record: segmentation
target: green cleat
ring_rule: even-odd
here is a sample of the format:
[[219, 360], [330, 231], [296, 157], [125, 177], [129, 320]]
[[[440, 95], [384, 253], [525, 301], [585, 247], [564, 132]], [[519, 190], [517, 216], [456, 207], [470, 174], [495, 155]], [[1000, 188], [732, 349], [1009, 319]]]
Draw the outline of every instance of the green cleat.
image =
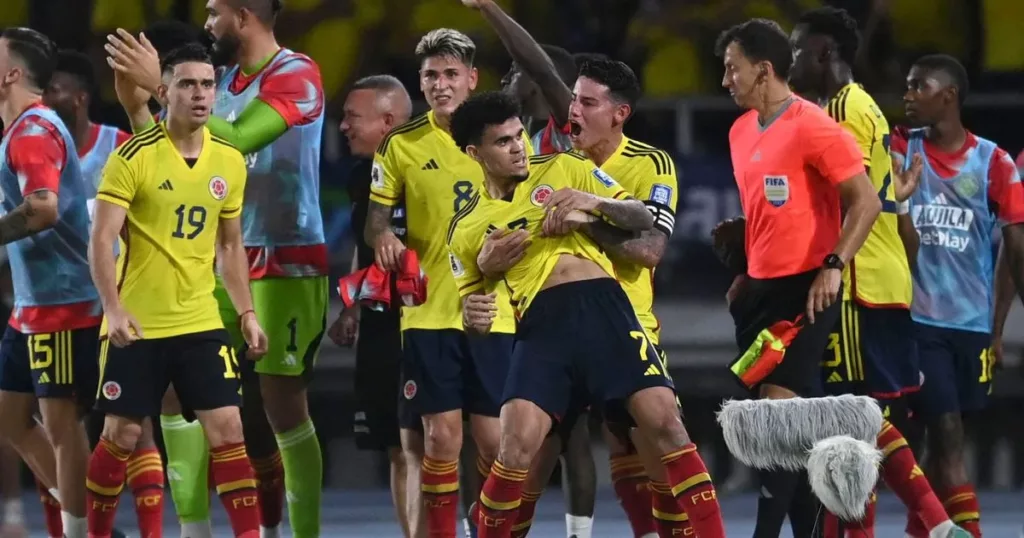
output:
[[946, 538], [972, 538], [972, 536], [969, 532], [958, 526], [954, 526], [949, 532], [946, 536]]

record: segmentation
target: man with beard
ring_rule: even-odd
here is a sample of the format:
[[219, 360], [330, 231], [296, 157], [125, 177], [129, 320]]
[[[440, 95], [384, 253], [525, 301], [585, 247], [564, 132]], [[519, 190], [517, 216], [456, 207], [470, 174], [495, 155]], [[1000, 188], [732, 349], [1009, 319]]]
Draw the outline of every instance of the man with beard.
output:
[[[243, 417], [246, 443], [260, 482], [260, 504], [264, 536], [277, 536], [286, 489], [290, 522], [295, 538], [319, 536], [322, 477], [322, 451], [308, 411], [307, 386], [325, 329], [328, 304], [327, 254], [319, 205], [319, 166], [324, 97], [318, 67], [307, 57], [277, 45], [273, 28], [282, 5], [279, 0], [208, 0], [206, 30], [212, 37], [216, 64], [227, 66], [219, 71], [216, 103], [208, 127], [213, 134], [236, 146], [246, 157], [249, 179], [242, 218], [245, 242], [250, 260], [254, 309], [267, 330], [271, 348], [262, 360], [243, 369]], [[119, 31], [107, 46], [111, 66], [151, 94], [160, 83], [157, 55], [147, 40]], [[169, 453], [169, 468], [180, 462], [185, 469], [202, 469], [207, 456], [200, 444], [186, 454]], [[206, 477], [193, 472], [176, 486], [191, 490], [183, 494], [199, 500], [206, 496]], [[191, 514], [183, 536], [206, 536], [209, 532], [208, 514]], [[238, 321], [221, 285], [216, 290], [226, 327], [238, 328]], [[152, 122], [147, 109], [127, 110], [135, 130]], [[243, 345], [237, 330], [231, 335], [236, 348]], [[182, 417], [170, 417], [176, 428], [187, 422]], [[180, 430], [164, 428], [172, 437]]]
[[[124, 142], [130, 138], [129, 134], [113, 126], [93, 123], [89, 118], [89, 109], [96, 92], [95, 76], [89, 59], [81, 53], [65, 50], [58, 53], [54, 72], [43, 95], [43, 102], [58, 114], [71, 134], [76, 146], [89, 209], [92, 215], [97, 190], [103, 169], [111, 153]], [[164, 476], [163, 461], [154, 441], [151, 418], [143, 420], [142, 436], [128, 463], [132, 471], [129, 475], [127, 484], [135, 497], [135, 508], [141, 536], [157, 536], [162, 530]], [[102, 414], [95, 410], [90, 413], [88, 427], [92, 445], [98, 442], [103, 422]], [[59, 512], [59, 505], [54, 507], [55, 499], [50, 498], [43, 501], [48, 526], [61, 520], [52, 518], [52, 512]]]
[[[919, 154], [926, 163], [916, 188], [910, 198], [912, 219], [922, 240], [913, 272], [914, 297], [911, 309], [924, 383], [912, 400], [912, 409], [926, 426], [929, 457], [924, 468], [950, 518], [977, 538], [981, 536], [979, 503], [966, 471], [964, 456], [964, 431], [962, 414], [983, 411], [987, 405], [995, 364], [991, 344], [1001, 340], [1005, 306], [997, 307], [997, 322], [993, 328], [993, 270], [991, 238], [994, 227], [1001, 227], [1007, 271], [1018, 290], [1024, 290], [1024, 190], [1012, 158], [994, 143], [969, 132], [961, 121], [961, 109], [968, 92], [967, 74], [963, 66], [951, 56], [933, 55], [919, 58], [909, 70], [904, 98], [907, 117], [915, 129], [896, 132], [891, 148], [898, 165], [904, 167]], [[1005, 279], [1000, 279], [999, 305], [1006, 305]], [[908, 534], [918, 537], [921, 533], [908, 526]]]

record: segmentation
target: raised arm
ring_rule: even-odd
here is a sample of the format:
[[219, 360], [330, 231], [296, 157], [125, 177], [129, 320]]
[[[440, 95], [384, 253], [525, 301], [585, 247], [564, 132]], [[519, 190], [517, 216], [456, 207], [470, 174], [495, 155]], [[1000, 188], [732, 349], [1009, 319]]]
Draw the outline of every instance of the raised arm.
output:
[[465, 5], [478, 8], [488, 22], [495, 30], [513, 60], [527, 76], [537, 84], [551, 110], [558, 125], [565, 125], [568, 121], [568, 110], [572, 97], [572, 91], [563, 81], [550, 58], [530, 34], [492, 0], [462, 0]]

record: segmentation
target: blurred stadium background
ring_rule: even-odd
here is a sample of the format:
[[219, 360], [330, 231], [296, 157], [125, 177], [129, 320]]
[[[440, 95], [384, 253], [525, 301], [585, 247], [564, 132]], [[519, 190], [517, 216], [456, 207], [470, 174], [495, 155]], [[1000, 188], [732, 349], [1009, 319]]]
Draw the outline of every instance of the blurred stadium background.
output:
[[[878, 98], [893, 125], [903, 121], [901, 99], [904, 77], [911, 60], [924, 53], [944, 52], [962, 59], [971, 74], [972, 93], [966, 104], [966, 124], [978, 134], [994, 140], [1016, 156], [1024, 145], [1024, 94], [1020, 90], [1024, 75], [1024, 0], [854, 0], [823, 2], [812, 0], [498, 0], [541, 42], [563, 46], [571, 52], [602, 52], [628, 62], [640, 76], [646, 97], [626, 130], [628, 135], [672, 151], [681, 174], [677, 227], [668, 253], [657, 272], [657, 309], [674, 377], [682, 391], [689, 425], [705, 452], [723, 494], [748, 488], [747, 474], [730, 460], [720, 440], [712, 413], [724, 397], [741, 397], [724, 364], [733, 357], [732, 324], [722, 300], [730, 279], [711, 253], [708, 234], [716, 222], [740, 213], [728, 159], [727, 132], [739, 111], [720, 87], [721, 63], [712, 53], [714, 37], [728, 26], [754, 16], [776, 19], [788, 30], [802, 11], [825, 3], [847, 8], [859, 20], [864, 37], [857, 78]], [[276, 30], [282, 44], [310, 55], [320, 66], [328, 99], [322, 161], [322, 203], [335, 278], [347, 272], [352, 251], [346, 183], [353, 162], [337, 129], [346, 89], [358, 77], [378, 73], [396, 74], [417, 98], [417, 64], [411, 53], [420, 35], [442, 25], [466, 32], [477, 42], [481, 89], [496, 88], [510, 61], [497, 37], [477, 12], [464, 8], [458, 0], [287, 0]], [[120, 27], [134, 32], [159, 19], [174, 18], [201, 26], [205, 19], [204, 0], [0, 0], [0, 26], [28, 25], [47, 33], [62, 47], [85, 51], [93, 58], [103, 92], [92, 119], [126, 127], [102, 53], [106, 33]], [[996, 379], [994, 404], [986, 414], [971, 419], [971, 470], [982, 489], [1016, 491], [1024, 481], [1023, 380], [1021, 374], [1024, 316], [1017, 306], [1009, 322], [1007, 364]], [[356, 452], [352, 439], [353, 353], [325, 340], [313, 385], [312, 410], [325, 449], [327, 482], [330, 488], [380, 488], [386, 485], [386, 460], [374, 454]], [[595, 441], [600, 482], [609, 484], [604, 448]]]

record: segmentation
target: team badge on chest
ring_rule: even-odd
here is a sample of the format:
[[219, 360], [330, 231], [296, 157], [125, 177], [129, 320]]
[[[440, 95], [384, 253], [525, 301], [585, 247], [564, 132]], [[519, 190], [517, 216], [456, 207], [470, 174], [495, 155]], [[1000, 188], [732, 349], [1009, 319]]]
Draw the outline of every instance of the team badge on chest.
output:
[[220, 201], [226, 197], [228, 192], [228, 187], [226, 181], [222, 178], [218, 176], [214, 176], [210, 181], [209, 186], [209, 192], [214, 199]]
[[775, 175], [773, 176], [764, 176], [764, 195], [766, 200], [774, 207], [781, 207], [790, 199], [790, 187], [788, 177], [784, 175]]
[[540, 185], [533, 189], [530, 196], [530, 201], [536, 206], [541, 207], [553, 192], [552, 186], [546, 185]]

